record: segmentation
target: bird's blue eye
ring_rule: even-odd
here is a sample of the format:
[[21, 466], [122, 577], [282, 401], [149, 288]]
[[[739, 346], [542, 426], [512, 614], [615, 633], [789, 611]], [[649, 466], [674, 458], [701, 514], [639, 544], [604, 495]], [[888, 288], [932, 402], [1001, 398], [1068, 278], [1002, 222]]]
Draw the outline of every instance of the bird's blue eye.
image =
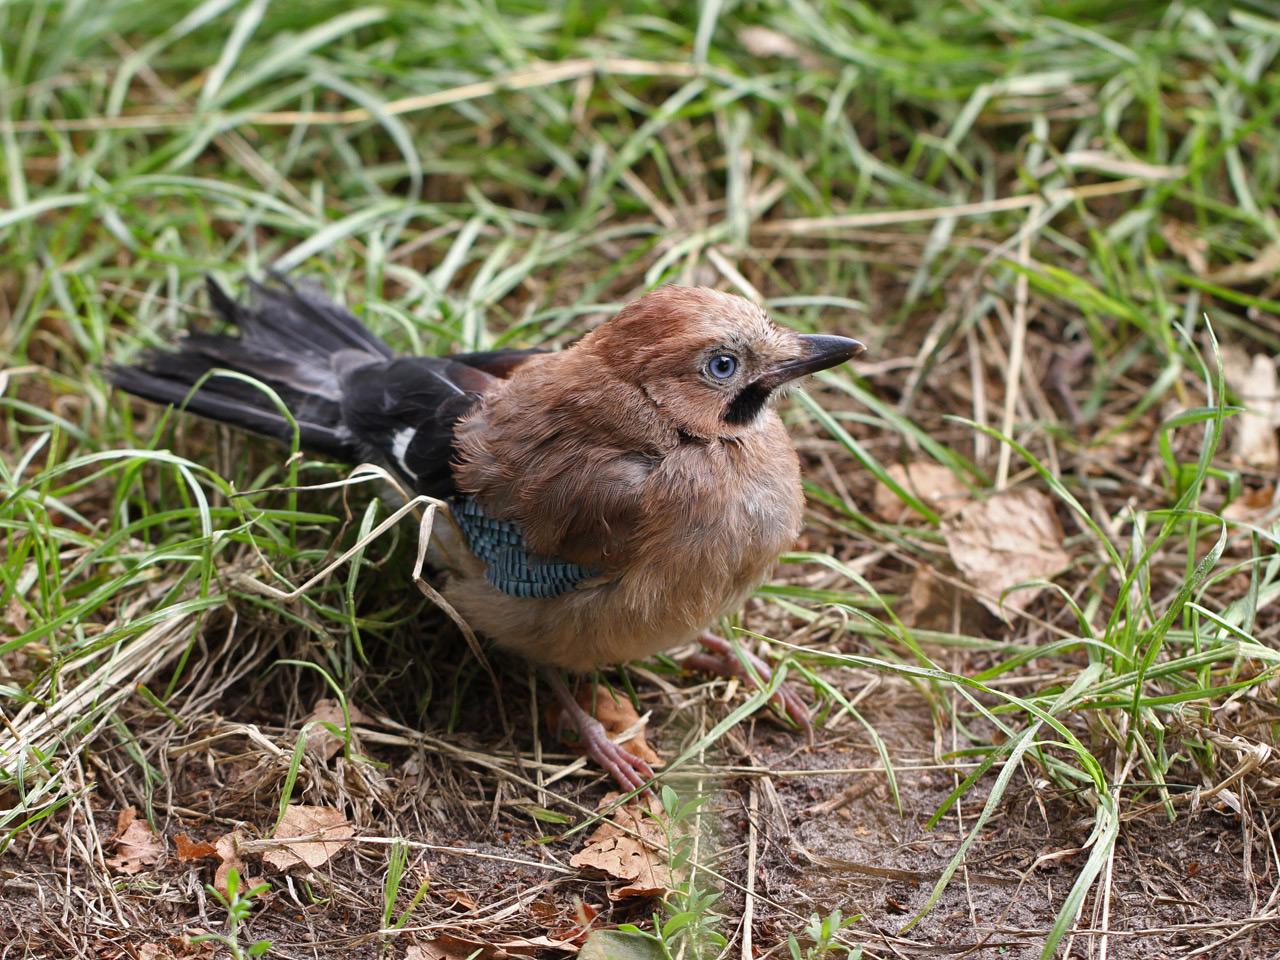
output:
[[737, 359], [731, 355], [721, 354], [712, 358], [707, 365], [707, 371], [714, 379], [726, 380], [732, 377], [737, 369]]

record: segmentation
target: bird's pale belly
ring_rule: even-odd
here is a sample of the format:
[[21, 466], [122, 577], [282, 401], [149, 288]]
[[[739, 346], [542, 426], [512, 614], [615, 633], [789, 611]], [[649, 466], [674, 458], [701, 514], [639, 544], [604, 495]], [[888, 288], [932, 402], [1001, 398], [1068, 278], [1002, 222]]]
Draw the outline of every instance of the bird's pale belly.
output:
[[741, 607], [746, 598], [767, 576], [779, 554], [790, 547], [798, 532], [802, 504], [797, 475], [785, 474], [738, 485], [731, 498], [724, 489], [692, 499], [700, 508], [692, 511], [685, 502], [675, 501], [637, 532], [636, 557], [619, 572], [608, 573], [556, 598], [527, 598], [508, 595], [486, 581], [481, 564], [466, 564], [451, 577], [445, 595], [472, 627], [502, 647], [536, 662], [580, 671], [644, 657], [690, 640], [720, 617]]

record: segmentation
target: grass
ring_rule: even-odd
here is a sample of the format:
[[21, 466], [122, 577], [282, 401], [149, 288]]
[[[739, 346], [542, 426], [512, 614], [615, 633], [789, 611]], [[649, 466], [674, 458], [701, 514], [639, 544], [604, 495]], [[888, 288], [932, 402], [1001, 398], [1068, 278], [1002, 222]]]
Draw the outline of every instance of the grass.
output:
[[[1279, 861], [1269, 842], [1280, 789], [1276, 720], [1279, 569], [1274, 511], [1247, 507], [1275, 495], [1275, 467], [1240, 457], [1241, 357], [1280, 353], [1276, 209], [1280, 186], [1280, 7], [1273, 3], [862, 3], [542, 4], [131, 3], [15, 0], [0, 6], [0, 413], [0, 611], [0, 832], [7, 862], [46, 882], [49, 843], [93, 903], [111, 903], [120, 884], [102, 871], [98, 819], [130, 802], [163, 828], [192, 808], [194, 756], [256, 758], [257, 788], [216, 815], [270, 829], [293, 797], [339, 799], [361, 827], [396, 840], [356, 858], [370, 886], [331, 879], [325, 897], [370, 907], [369, 930], [412, 931], [436, 917], [420, 880], [431, 808], [391, 799], [410, 755], [472, 840], [499, 826], [526, 840], [547, 834], [549, 813], [582, 829], [593, 806], [523, 714], [490, 730], [472, 714], [495, 681], [463, 653], [430, 603], [406, 589], [418, 532], [380, 502], [374, 476], [317, 462], [113, 395], [101, 370], [201, 316], [204, 273], [235, 280], [274, 267], [309, 273], [401, 350], [428, 352], [565, 342], [657, 282], [699, 282], [760, 298], [788, 325], [856, 334], [873, 346], [865, 364], [823, 375], [786, 410], [807, 468], [810, 529], [743, 622], [820, 701], [831, 741], [869, 747], [889, 809], [922, 811], [947, 848], [903, 914], [871, 923], [834, 888], [794, 910], [717, 852], [700, 852], [706, 874], [760, 929], [719, 922], [722, 936], [790, 950], [888, 949], [885, 931], [946, 943], [939, 903], [966, 911], [977, 938], [996, 936], [998, 909], [973, 898], [974, 856], [1021, 803], [1055, 804], [1083, 830], [1021, 863], [1017, 891], [1028, 897], [1046, 863], [1067, 865], [1016, 950], [1126, 955], [1137, 929], [1170, 927], [1122, 906], [1141, 878], [1127, 839], [1141, 825], [1224, 816], [1239, 828], [1237, 913], [1215, 901], [1184, 949], [1226, 950], [1275, 933]], [[951, 562], [944, 511], [893, 467], [923, 460], [942, 465], [974, 500], [1029, 487], [1053, 497], [1072, 563], [1036, 600], [1006, 595], [1007, 621], [987, 613]], [[715, 688], [680, 679], [681, 693], [645, 702], [674, 717], [682, 794], [723, 793], [761, 694], [719, 705]], [[381, 741], [345, 742], [339, 771], [304, 753], [313, 697], [379, 709]], [[777, 762], [748, 764], [751, 796], [775, 796], [800, 819], [804, 803]], [[921, 576], [939, 585], [949, 610], [936, 621], [910, 614]], [[229, 722], [261, 738], [240, 754], [202, 745]], [[809, 771], [839, 793], [847, 761], [825, 755]], [[917, 738], [900, 735], [889, 704], [918, 707]], [[917, 785], [927, 766], [951, 778], [935, 804]], [[895, 520], [872, 506], [877, 484], [906, 508]], [[672, 682], [667, 660], [637, 674]]]

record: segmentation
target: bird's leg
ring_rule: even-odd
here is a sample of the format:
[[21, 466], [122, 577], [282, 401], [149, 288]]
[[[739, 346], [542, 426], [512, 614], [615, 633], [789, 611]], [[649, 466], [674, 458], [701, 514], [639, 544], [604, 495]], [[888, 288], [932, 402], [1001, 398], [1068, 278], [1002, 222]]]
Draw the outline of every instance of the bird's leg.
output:
[[[752, 668], [747, 668], [735, 653], [732, 644], [724, 638], [705, 631], [697, 639], [703, 650], [689, 656], [682, 662], [682, 666], [721, 676], [736, 677], [760, 686], [769, 683], [772, 677], [772, 671], [765, 662], [745, 648], [741, 651]], [[799, 695], [784, 685], [773, 694], [770, 701], [806, 732], [809, 741], [813, 743], [814, 733], [807, 706]]]
[[553, 691], [562, 709], [561, 723], [568, 721], [576, 730], [580, 742], [588, 757], [608, 772], [623, 790], [629, 792], [645, 788], [655, 777], [654, 771], [646, 761], [611, 741], [602, 723], [583, 708], [565, 682], [559, 670], [545, 667], [542, 672]]

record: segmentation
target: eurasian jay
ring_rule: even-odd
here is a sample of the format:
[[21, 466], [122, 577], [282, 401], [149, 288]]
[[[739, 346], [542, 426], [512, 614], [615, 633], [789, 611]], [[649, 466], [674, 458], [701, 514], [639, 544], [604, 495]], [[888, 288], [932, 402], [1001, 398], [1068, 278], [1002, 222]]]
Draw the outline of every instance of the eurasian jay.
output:
[[[504, 350], [440, 356], [399, 356], [348, 312], [306, 287], [254, 285], [251, 305], [238, 304], [211, 278], [208, 290], [215, 311], [239, 329], [239, 337], [190, 332], [172, 352], [150, 352], [139, 365], [113, 367], [112, 380], [131, 393], [288, 442], [294, 429], [264, 392], [238, 379], [210, 376], [190, 398], [192, 387], [215, 368], [237, 370], [273, 387], [297, 423], [303, 448], [345, 462], [382, 462], [411, 490], [449, 503], [455, 560], [443, 593], [476, 632], [541, 666], [587, 753], [625, 789], [638, 789], [654, 776], [645, 761], [610, 741], [601, 724], [577, 703], [559, 671], [583, 671], [640, 658], [697, 639], [705, 649], [688, 661], [699, 668], [749, 676], [725, 640], [707, 632], [709, 625], [741, 606], [800, 532], [803, 502], [798, 459], [774, 405], [782, 388], [805, 375], [845, 362], [865, 349], [856, 339], [799, 334], [775, 324], [761, 308], [740, 297], [705, 288], [666, 286], [642, 296], [574, 344], [558, 352]], [[807, 710], [794, 694], [781, 690], [776, 699], [796, 721], [808, 727]], [[768, 667], [753, 658], [754, 679], [769, 680]]]

